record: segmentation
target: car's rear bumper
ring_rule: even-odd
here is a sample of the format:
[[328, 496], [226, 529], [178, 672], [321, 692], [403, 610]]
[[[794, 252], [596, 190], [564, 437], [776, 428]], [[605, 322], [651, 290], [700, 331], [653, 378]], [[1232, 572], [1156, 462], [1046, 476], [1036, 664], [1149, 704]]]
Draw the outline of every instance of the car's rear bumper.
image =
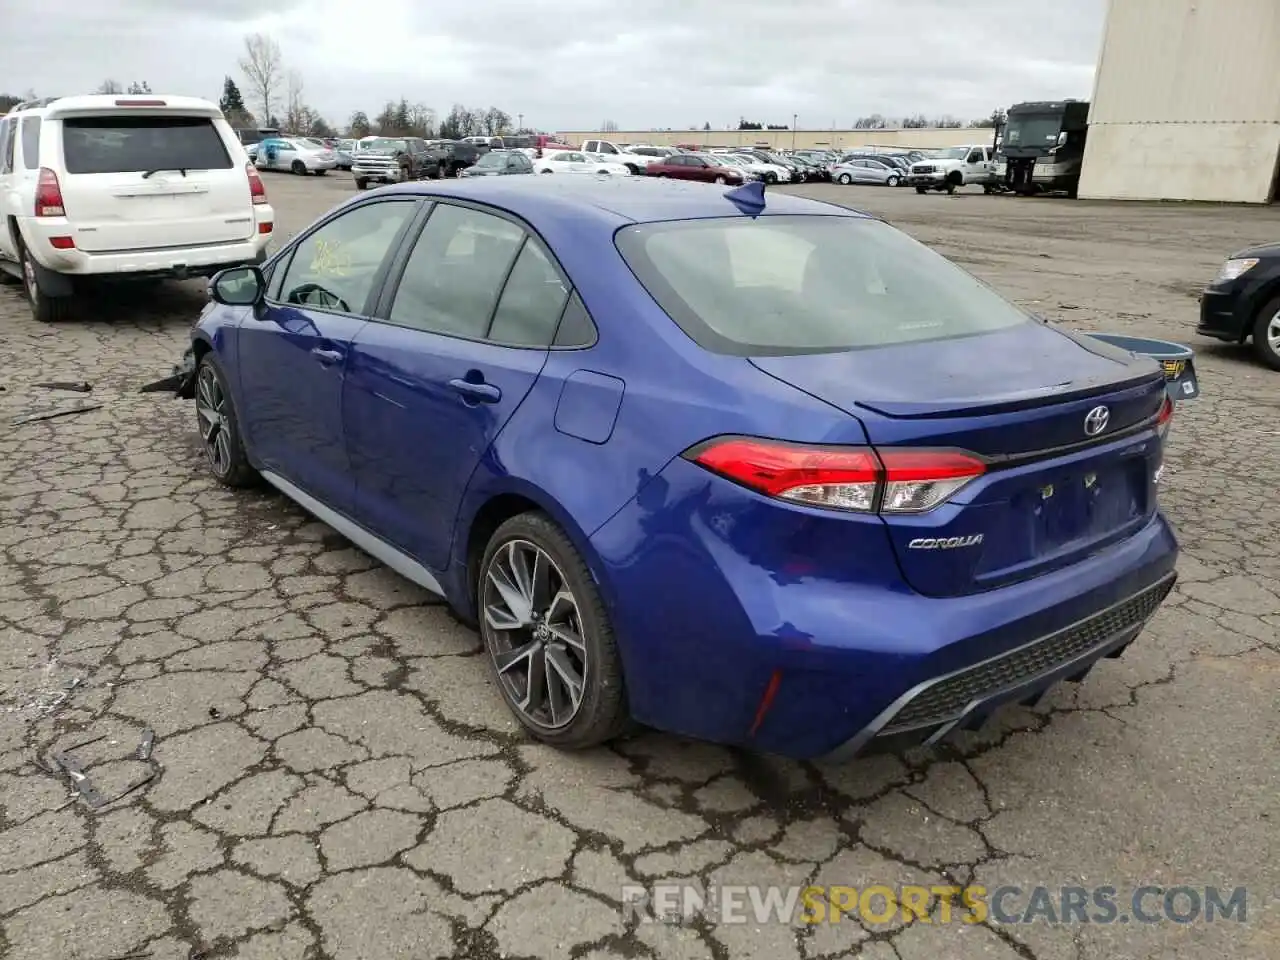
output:
[[229, 266], [262, 262], [272, 237], [274, 213], [270, 205], [259, 205], [253, 209], [255, 234], [242, 240], [146, 249], [111, 251], [89, 251], [78, 248], [62, 249], [53, 246], [54, 238], [69, 237], [76, 239], [76, 230], [62, 218], [30, 218], [21, 224], [22, 234], [36, 260], [46, 269], [69, 276], [209, 276]]
[[[675, 733], [800, 758], [846, 758], [879, 746], [935, 739], [1010, 700], [1025, 700], [1065, 677], [1076, 676], [1133, 640], [1171, 585], [1178, 548], [1173, 532], [1159, 513], [1133, 536], [1067, 568], [1008, 586], [959, 597], [928, 598], [906, 588], [879, 518], [833, 519], [814, 511], [779, 522], [779, 506], [678, 459], [650, 483], [662, 485], [623, 509], [591, 537], [621, 646], [631, 710], [638, 721]], [[944, 712], [927, 713], [922, 708], [947, 693]], [[831, 536], [829, 523], [847, 523], [847, 539]]]

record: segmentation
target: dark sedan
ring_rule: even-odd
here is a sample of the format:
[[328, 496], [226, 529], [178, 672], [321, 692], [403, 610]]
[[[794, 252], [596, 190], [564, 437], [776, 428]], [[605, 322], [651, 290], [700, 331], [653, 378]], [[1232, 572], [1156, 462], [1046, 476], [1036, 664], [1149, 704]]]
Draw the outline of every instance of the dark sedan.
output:
[[534, 173], [532, 162], [525, 153], [519, 150], [498, 149], [489, 151], [480, 156], [474, 165], [459, 170], [457, 175], [463, 177], [493, 176]]
[[1242, 343], [1251, 338], [1255, 352], [1265, 364], [1275, 370], [1280, 370], [1280, 243], [1249, 248], [1232, 255], [1222, 266], [1217, 276], [1202, 293], [1198, 334], [1228, 342]]

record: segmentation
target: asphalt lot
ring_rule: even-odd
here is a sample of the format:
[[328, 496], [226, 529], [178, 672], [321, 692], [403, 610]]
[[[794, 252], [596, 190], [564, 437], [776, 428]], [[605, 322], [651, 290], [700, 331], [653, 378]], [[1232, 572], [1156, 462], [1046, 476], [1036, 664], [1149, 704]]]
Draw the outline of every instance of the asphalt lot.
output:
[[[1280, 379], [1242, 350], [1194, 340], [1198, 288], [1232, 249], [1280, 236], [1280, 210], [1104, 204], [822, 185], [794, 190], [878, 212], [1056, 323], [1193, 342], [1204, 396], [1178, 409], [1163, 488], [1184, 549], [1177, 592], [1131, 651], [1030, 710], [1014, 708], [941, 749], [829, 767], [791, 764], [648, 733], [611, 749], [569, 756], [525, 742], [489, 684], [475, 635], [454, 624], [436, 602], [270, 492], [226, 493], [204, 478], [190, 404], [136, 390], [170, 371], [204, 298], [199, 282], [91, 300], [81, 320], [52, 328], [35, 325], [14, 287], [0, 288], [0, 893], [0, 956], [12, 960], [179, 960], [237, 956], [247, 960], [560, 958], [966, 960], [1115, 960], [1280, 957], [1280, 924], [1272, 898], [1280, 886], [1280, 551], [1273, 533], [1280, 462]], [[953, 884], [1118, 887], [1122, 913], [1135, 886], [1247, 887], [1247, 921], [1031, 925], [910, 923], [624, 925], [618, 905], [623, 886], [677, 878], [716, 884]], [[350, 194], [350, 179], [266, 176], [283, 238]], [[99, 737], [72, 752], [108, 803], [94, 810], [34, 760]], [[102, 409], [22, 426], [10, 418], [85, 400]], [[37, 381], [93, 381], [87, 396], [35, 388]], [[132, 759], [145, 727], [154, 731], [154, 766]], [[114, 800], [154, 768], [158, 778]]]

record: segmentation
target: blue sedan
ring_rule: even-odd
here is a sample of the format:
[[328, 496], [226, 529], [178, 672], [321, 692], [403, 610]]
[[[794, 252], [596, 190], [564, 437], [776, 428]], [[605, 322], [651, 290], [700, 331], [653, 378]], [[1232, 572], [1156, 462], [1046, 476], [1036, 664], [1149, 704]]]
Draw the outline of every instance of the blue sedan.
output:
[[569, 749], [604, 743], [638, 722], [678, 734], [802, 758], [845, 758], [865, 750], [934, 741], [1011, 701], [1026, 702], [1130, 645], [1173, 586], [1177, 542], [1156, 501], [1172, 408], [1158, 363], [1046, 325], [882, 220], [829, 204], [742, 187], [640, 179], [502, 177], [405, 184], [360, 195], [313, 224], [262, 266], [231, 268], [210, 282], [211, 303], [193, 332], [191, 373], [179, 392], [193, 398], [210, 471], [233, 488], [262, 479], [404, 576], [439, 594], [480, 630], [497, 691], [532, 736]]

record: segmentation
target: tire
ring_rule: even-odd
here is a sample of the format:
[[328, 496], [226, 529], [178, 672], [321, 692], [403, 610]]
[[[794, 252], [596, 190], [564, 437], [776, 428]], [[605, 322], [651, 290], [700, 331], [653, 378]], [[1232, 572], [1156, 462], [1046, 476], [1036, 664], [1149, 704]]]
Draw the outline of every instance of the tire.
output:
[[438, 164], [432, 173], [431, 178], [437, 180], [442, 179], [444, 175], [442, 168]]
[[990, 185], [983, 185], [983, 191], [985, 195], [990, 195], [994, 193], [994, 187]]
[[368, 189], [368, 180], [361, 178], [357, 178], [354, 180], [357, 190], [363, 191]]
[[35, 270], [35, 263], [24, 245], [20, 247], [20, 259], [23, 270], [23, 286], [34, 320], [43, 323], [59, 323], [69, 319], [71, 311], [71, 297], [50, 297], [40, 287], [38, 277]]
[[541, 174], [546, 175], [550, 175], [554, 172], [550, 170], [543, 170]]
[[894, 175], [890, 175], [886, 181], [886, 185], [890, 187], [897, 187], [899, 183], [899, 177]]
[[765, 182], [770, 185], [778, 184], [778, 177], [774, 172], [769, 172], [765, 174]]
[[1260, 360], [1271, 369], [1280, 371], [1280, 297], [1277, 297], [1264, 306], [1259, 312], [1255, 319], [1252, 332], [1254, 350]]
[[717, 176], [714, 182], [719, 185], [726, 185], [726, 179], [722, 176]]
[[298, 159], [292, 162], [290, 169], [293, 174], [305, 177], [308, 171], [304, 163]]
[[[479, 567], [476, 592], [480, 632], [495, 683], [517, 720], [538, 740], [565, 749], [588, 749], [620, 736], [631, 726], [620, 655], [605, 605], [585, 563], [564, 532], [542, 513], [528, 512], [509, 519], [496, 530], [487, 545]], [[519, 599], [520, 591], [511, 592], [516, 581], [507, 571], [539, 554], [546, 564], [548, 587], [535, 591], [534, 617], [520, 627], [518, 618], [506, 598]], [[542, 686], [542, 704], [531, 709], [521, 703], [534, 700], [528, 694], [531, 670], [520, 671], [521, 662], [537, 664], [553, 680]], [[551, 664], [565, 664], [581, 683], [579, 704], [564, 703], [568, 687]], [[498, 660], [516, 648], [530, 651], [501, 670]], [[493, 621], [505, 613], [512, 629], [495, 628]], [[562, 711], [554, 711], [553, 688], [560, 693]], [[557, 638], [573, 636], [581, 643], [571, 644]], [[494, 578], [508, 585], [500, 594]], [[548, 600], [553, 590], [558, 602]], [[566, 719], [563, 708], [571, 708]]]
[[957, 185], [949, 181], [946, 185], [945, 189], [948, 195], [954, 195], [957, 190]]
[[626, 164], [627, 168], [632, 175], [639, 175], [641, 171], [637, 165], [633, 164]]
[[918, 186], [914, 189], [916, 189], [917, 194], [924, 195], [927, 191], [927, 187]]
[[250, 464], [243, 443], [237, 415], [226, 378], [212, 353], [206, 353], [197, 364], [195, 396], [198, 435], [210, 472], [219, 483], [232, 488], [240, 488], [252, 485], [259, 475]]
[[847, 173], [843, 173], [838, 178], [838, 182], [842, 185], [852, 185], [852, 177]]
[[327, 172], [325, 169], [320, 169], [314, 172], [316, 176], [325, 176]]

